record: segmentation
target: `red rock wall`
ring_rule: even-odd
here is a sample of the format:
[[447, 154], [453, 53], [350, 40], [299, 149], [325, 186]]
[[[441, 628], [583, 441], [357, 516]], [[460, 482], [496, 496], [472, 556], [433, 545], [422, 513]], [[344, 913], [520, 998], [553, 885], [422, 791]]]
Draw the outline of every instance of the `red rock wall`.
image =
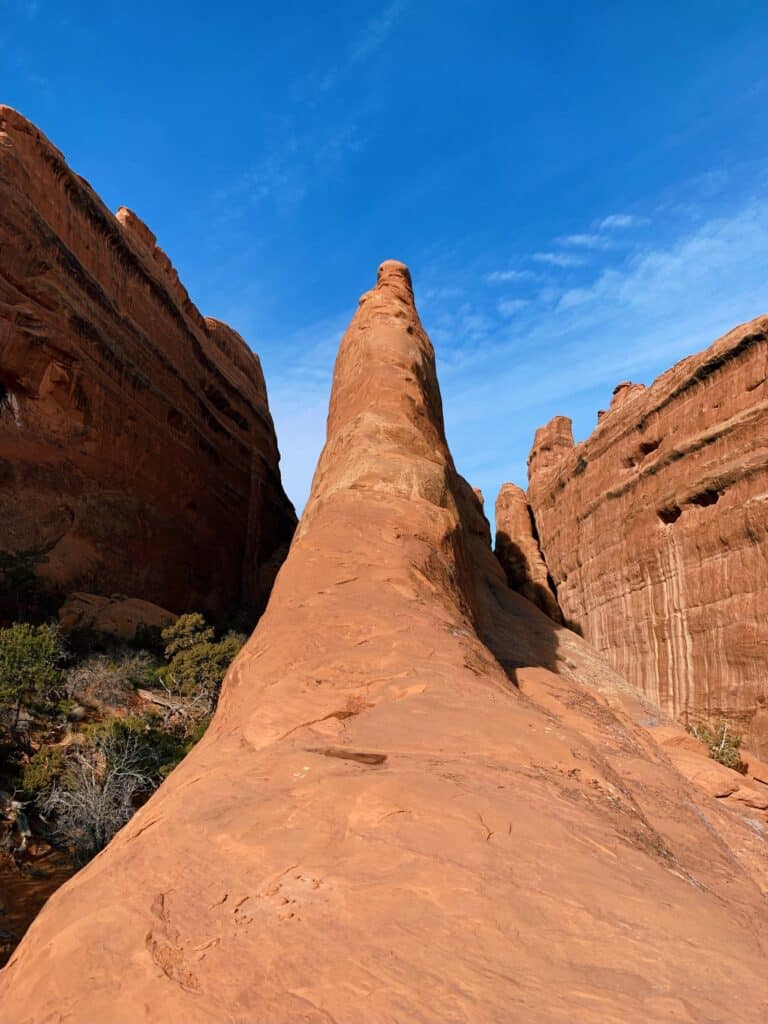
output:
[[271, 1024], [420, 1024], [578, 1021], [585, 1024], [761, 1019], [767, 1004], [764, 834], [685, 783], [641, 725], [649, 709], [584, 642], [506, 587], [479, 502], [455, 472], [445, 440], [432, 348], [418, 320], [406, 268], [388, 261], [343, 338], [335, 370], [327, 439], [303, 518], [260, 625], [228, 673], [217, 714], [205, 737], [105, 851], [52, 897], [0, 976], [3, 1024], [41, 1024], [45, 1021]]
[[496, 536], [495, 541], [495, 552], [505, 572], [508, 585], [537, 606], [556, 622], [562, 622], [562, 618], [535, 532], [532, 514], [525, 492], [514, 484], [507, 483], [502, 486], [495, 505]]
[[574, 447], [568, 419], [559, 417], [537, 432], [529, 462], [529, 495], [542, 548], [564, 614], [613, 665], [664, 710], [679, 719], [725, 719], [733, 724], [757, 751], [768, 749], [768, 321], [763, 317], [732, 331], [703, 352], [686, 359], [658, 378], [650, 388], [620, 384], [611, 405], [588, 440]]
[[201, 317], [148, 228], [131, 211], [122, 208], [115, 217], [37, 129], [9, 107], [0, 109], [0, 552], [38, 552], [45, 557], [41, 570], [61, 595], [76, 590], [141, 597], [177, 611], [201, 607], [221, 616], [242, 601], [256, 610], [262, 605], [296, 519], [280, 483], [278, 452], [260, 363], [241, 337], [224, 324]]

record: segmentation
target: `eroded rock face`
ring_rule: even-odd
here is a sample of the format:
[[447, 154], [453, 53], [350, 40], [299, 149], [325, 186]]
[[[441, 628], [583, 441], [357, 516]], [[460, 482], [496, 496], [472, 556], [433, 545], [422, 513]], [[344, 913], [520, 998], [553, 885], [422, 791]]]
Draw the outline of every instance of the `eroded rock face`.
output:
[[497, 498], [495, 508], [496, 533], [495, 552], [504, 570], [509, 586], [531, 601], [557, 623], [562, 622], [562, 618], [535, 532], [531, 511], [525, 493], [516, 485], [508, 483], [503, 485]]
[[761, 1019], [768, 997], [765, 973], [766, 923], [759, 870], [767, 849], [763, 834], [685, 782], [641, 725], [650, 708], [578, 635], [559, 627], [506, 585], [479, 502], [454, 469], [445, 441], [432, 349], [414, 310], [409, 276], [402, 264], [387, 262], [343, 338], [335, 370], [326, 445], [314, 478], [311, 497], [261, 623], [229, 672], [215, 719], [204, 739], [105, 851], [52, 898], [0, 977], [4, 1023], [80, 1020], [316, 1024], [524, 1020], [533, 1024]]
[[610, 408], [588, 440], [574, 447], [569, 422], [561, 416], [537, 433], [531, 454], [529, 495], [544, 555], [564, 614], [613, 665], [664, 710], [680, 719], [725, 719], [745, 735], [748, 745], [765, 755], [768, 748], [768, 482], [768, 318], [759, 318], [730, 332], [706, 350], [679, 363], [647, 388], [620, 384]]
[[200, 607], [220, 616], [242, 603], [260, 609], [296, 521], [280, 482], [278, 452], [259, 360], [232, 329], [199, 314], [149, 229], [131, 212], [122, 208], [115, 217], [37, 129], [9, 107], [0, 107], [0, 552], [28, 555], [60, 597], [74, 590], [141, 597], [177, 611]]

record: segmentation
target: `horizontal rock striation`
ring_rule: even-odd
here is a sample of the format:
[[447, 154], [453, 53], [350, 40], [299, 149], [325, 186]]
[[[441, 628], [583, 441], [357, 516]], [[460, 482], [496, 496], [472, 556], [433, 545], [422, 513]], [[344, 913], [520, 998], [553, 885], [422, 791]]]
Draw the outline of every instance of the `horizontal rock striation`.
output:
[[229, 672], [213, 724], [202, 741], [104, 852], [52, 897], [0, 977], [4, 1024], [64, 1021], [323, 1024], [525, 1020], [528, 1024], [759, 1020], [767, 1005], [765, 911], [756, 865], [765, 862], [765, 837], [684, 781], [636, 719], [649, 719], [648, 707], [579, 637], [555, 624], [506, 586], [478, 500], [453, 467], [445, 439], [432, 349], [415, 312], [408, 272], [402, 264], [387, 262], [344, 336], [335, 368], [328, 432], [307, 507], [261, 623]]
[[8, 107], [0, 107], [0, 557], [26, 558], [60, 597], [76, 590], [141, 597], [176, 611], [197, 607], [221, 616], [243, 602], [256, 611], [262, 606], [296, 520], [280, 483], [278, 452], [260, 363], [241, 337], [223, 323], [200, 316], [150, 230], [127, 208], [113, 216], [84, 180], [68, 169], [63, 157], [34, 126]]
[[681, 720], [727, 720], [758, 752], [768, 749], [768, 322], [764, 316], [733, 330], [704, 351], [677, 364], [647, 388], [625, 383], [617, 387], [611, 407], [588, 440], [574, 447], [569, 420], [559, 417], [537, 432], [529, 462], [529, 494], [541, 545], [564, 615], [625, 676], [669, 714]]

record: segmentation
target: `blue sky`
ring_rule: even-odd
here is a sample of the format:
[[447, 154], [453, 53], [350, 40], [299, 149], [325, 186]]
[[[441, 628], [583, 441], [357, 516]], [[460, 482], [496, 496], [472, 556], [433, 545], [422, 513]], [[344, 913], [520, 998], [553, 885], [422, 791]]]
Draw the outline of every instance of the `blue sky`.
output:
[[535, 428], [557, 413], [571, 415], [577, 440], [587, 436], [619, 379], [646, 381], [731, 327], [768, 310], [768, 8], [755, 2], [543, 2], [239, 3], [0, 0], [0, 97], [37, 123], [113, 209], [128, 204], [155, 230], [199, 308], [236, 326], [262, 358], [281, 449], [286, 490], [301, 508], [323, 440], [331, 372], [339, 338], [383, 258], [400, 258], [411, 265], [420, 313], [436, 347], [448, 434], [458, 469], [492, 501], [505, 479], [525, 485], [525, 462]]

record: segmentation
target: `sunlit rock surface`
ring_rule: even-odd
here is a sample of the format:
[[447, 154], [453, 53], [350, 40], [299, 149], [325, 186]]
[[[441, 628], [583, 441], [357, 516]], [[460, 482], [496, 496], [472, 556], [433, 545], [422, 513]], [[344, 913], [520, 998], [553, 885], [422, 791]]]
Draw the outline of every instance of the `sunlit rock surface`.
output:
[[0, 555], [26, 556], [60, 598], [75, 590], [145, 599], [177, 612], [199, 607], [221, 617], [243, 604], [256, 613], [264, 604], [296, 519], [280, 483], [278, 452], [260, 362], [241, 337], [223, 323], [201, 317], [148, 227], [123, 207], [115, 217], [39, 131], [14, 110], [0, 106]]
[[540, 543], [564, 616], [638, 688], [672, 716], [693, 720], [726, 720], [764, 757], [768, 748], [768, 318], [762, 317], [733, 330], [706, 350], [675, 365], [648, 388], [622, 383], [591, 437], [574, 447], [568, 419], [559, 417], [537, 432], [529, 463], [529, 492]]

